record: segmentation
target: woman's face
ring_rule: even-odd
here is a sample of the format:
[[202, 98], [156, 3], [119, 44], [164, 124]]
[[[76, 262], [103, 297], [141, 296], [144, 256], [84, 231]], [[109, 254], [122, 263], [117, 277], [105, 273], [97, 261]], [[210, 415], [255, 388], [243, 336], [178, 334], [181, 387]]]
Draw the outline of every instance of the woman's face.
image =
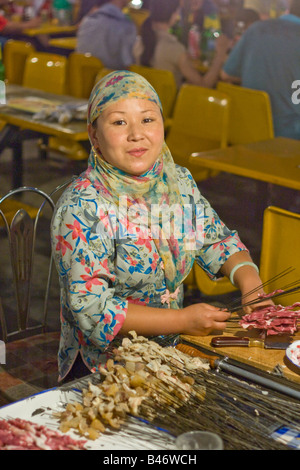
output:
[[164, 141], [164, 129], [163, 120], [160, 109], [158, 105], [146, 99], [127, 98], [112, 104], [105, 109], [98, 118], [95, 125], [89, 125], [89, 132], [94, 148], [100, 152], [104, 160], [116, 167], [128, 173], [136, 176], [145, 173], [154, 163], [157, 159], [161, 151]]

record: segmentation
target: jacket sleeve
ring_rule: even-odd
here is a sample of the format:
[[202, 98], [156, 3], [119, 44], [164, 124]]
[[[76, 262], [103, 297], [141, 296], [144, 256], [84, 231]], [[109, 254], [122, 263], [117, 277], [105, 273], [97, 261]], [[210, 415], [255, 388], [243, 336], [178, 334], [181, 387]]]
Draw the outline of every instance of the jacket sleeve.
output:
[[109, 344], [119, 331], [125, 319], [127, 311], [127, 301], [117, 295], [115, 291], [116, 281], [114, 261], [114, 239], [108, 215], [103, 212], [102, 217], [96, 216], [89, 208], [80, 207], [76, 205], [63, 205], [58, 208], [52, 222], [52, 248], [56, 265], [59, 275], [62, 297], [62, 313], [80, 332], [85, 342], [91, 342], [102, 350]]

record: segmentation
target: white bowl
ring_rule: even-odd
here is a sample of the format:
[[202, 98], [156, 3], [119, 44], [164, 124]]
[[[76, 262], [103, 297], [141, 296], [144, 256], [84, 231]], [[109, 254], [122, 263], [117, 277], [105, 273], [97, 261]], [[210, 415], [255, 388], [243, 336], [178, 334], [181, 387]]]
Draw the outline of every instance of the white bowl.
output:
[[286, 355], [291, 362], [298, 367], [300, 367], [300, 340], [298, 340], [289, 345], [289, 346], [286, 350]]
[[216, 434], [211, 432], [203, 431], [191, 431], [182, 434], [177, 437], [175, 443], [177, 448], [183, 450], [223, 450], [223, 442], [221, 438]]

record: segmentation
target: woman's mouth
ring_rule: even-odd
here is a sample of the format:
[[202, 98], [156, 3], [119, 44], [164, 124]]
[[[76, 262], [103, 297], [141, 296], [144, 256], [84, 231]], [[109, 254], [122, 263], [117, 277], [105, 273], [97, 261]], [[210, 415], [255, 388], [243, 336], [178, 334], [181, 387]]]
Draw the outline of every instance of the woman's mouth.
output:
[[142, 157], [147, 150], [148, 149], [142, 148], [135, 148], [137, 149], [133, 149], [128, 152], [131, 155], [137, 158], [138, 158]]

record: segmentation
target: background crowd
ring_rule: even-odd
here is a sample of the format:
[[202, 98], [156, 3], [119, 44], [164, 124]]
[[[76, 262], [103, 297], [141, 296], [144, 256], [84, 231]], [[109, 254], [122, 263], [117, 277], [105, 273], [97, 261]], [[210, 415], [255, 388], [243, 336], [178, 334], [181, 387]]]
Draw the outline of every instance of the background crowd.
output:
[[[112, 70], [129, 68], [134, 63], [156, 68], [170, 70], [174, 75], [178, 89], [185, 82], [206, 87], [214, 87], [219, 79], [251, 88], [266, 91], [270, 97], [272, 108], [275, 135], [300, 139], [300, 108], [291, 99], [291, 86], [300, 76], [300, 0], [149, 0], [145, 1], [111, 0], [21, 0], [0, 0], [0, 39], [2, 43], [11, 38], [22, 38], [23, 29], [38, 27], [43, 21], [63, 21], [76, 26], [77, 52], [88, 53], [100, 59], [105, 67]], [[30, 38], [36, 48], [42, 50], [53, 50], [47, 41], [47, 37], [42, 35]], [[145, 20], [138, 26], [128, 14], [128, 9], [139, 8], [145, 13]]]

